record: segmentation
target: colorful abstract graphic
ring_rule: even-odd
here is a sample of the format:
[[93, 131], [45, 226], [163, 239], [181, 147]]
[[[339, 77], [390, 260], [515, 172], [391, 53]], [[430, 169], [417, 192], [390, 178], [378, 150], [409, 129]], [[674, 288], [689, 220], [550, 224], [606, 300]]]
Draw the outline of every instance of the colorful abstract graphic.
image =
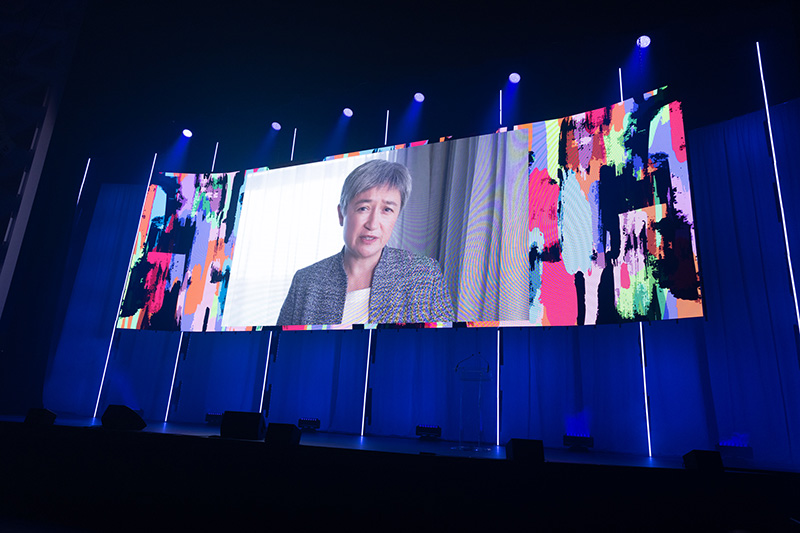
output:
[[160, 174], [154, 177], [148, 189], [137, 234], [128, 278], [117, 323], [118, 328], [195, 331], [220, 331], [232, 259], [235, 247], [237, 223], [243, 200], [244, 178], [241, 172], [214, 174]]
[[516, 127], [529, 130], [531, 147], [529, 197], [530, 322], [534, 325], [579, 325], [695, 317], [703, 315], [681, 103], [664, 101], [663, 92], [653, 91], [638, 103], [632, 99], [595, 111]]

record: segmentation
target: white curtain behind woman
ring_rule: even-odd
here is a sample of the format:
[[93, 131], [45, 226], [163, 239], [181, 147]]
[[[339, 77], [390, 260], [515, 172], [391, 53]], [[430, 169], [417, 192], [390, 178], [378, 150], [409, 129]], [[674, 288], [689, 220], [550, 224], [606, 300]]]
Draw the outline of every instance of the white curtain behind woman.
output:
[[390, 246], [407, 249], [439, 260], [453, 297], [457, 321], [527, 320], [529, 304], [527, 159], [528, 141], [527, 132], [517, 131], [470, 138], [424, 146], [428, 157], [421, 157], [411, 150], [398, 150], [396, 160], [409, 168], [414, 181], [411, 199], [396, 227]]
[[342, 250], [343, 242], [336, 212], [342, 184], [352, 170], [367, 161], [376, 158], [403, 163], [409, 168], [413, 179], [412, 194], [396, 225], [389, 245], [439, 260], [452, 295], [458, 321], [526, 320], [528, 315], [527, 196], [527, 133], [522, 131], [489, 135], [273, 170], [248, 173], [223, 319], [223, 327], [274, 325], [295, 271]]

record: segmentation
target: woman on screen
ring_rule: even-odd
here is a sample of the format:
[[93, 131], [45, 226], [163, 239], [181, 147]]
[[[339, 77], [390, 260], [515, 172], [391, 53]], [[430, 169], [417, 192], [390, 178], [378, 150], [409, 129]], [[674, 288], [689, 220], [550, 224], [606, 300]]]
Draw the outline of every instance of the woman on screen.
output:
[[452, 300], [436, 260], [386, 246], [401, 210], [405, 206], [411, 191], [411, 176], [405, 165], [379, 160], [373, 160], [359, 166], [347, 176], [342, 189], [338, 211], [339, 223], [343, 228], [344, 246], [341, 252], [296, 272], [278, 318], [277, 325], [349, 324], [354, 323], [412, 323], [453, 321]]

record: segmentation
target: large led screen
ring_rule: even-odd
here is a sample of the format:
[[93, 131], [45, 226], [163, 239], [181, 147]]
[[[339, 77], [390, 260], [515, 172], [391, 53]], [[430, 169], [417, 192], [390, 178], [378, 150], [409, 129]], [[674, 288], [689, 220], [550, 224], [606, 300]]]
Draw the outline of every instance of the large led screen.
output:
[[[575, 325], [702, 316], [693, 219], [680, 103], [661, 101], [657, 96], [638, 102], [630, 100], [592, 112], [525, 125], [491, 135], [355, 153], [308, 165], [215, 174], [159, 174], [149, 185], [118, 321], [121, 328], [197, 331], [247, 330], [263, 326], [321, 328], [350, 327], [354, 323], [422, 323], [446, 325], [456, 321], [476, 325]], [[387, 183], [377, 169], [389, 169], [405, 177]], [[404, 185], [410, 178], [410, 193], [405, 198]]]

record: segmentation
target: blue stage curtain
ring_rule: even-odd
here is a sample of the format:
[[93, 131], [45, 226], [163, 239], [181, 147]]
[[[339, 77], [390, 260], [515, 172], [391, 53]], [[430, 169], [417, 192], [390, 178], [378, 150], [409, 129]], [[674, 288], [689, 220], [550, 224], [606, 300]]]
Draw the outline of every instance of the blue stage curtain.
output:
[[280, 334], [277, 350], [273, 349], [274, 356], [270, 358], [268, 372], [268, 391], [269, 399], [268, 422], [297, 424], [299, 418], [319, 418], [320, 430], [360, 435], [363, 407], [369, 330], [356, 330], [351, 331], [287, 331]]
[[800, 283], [800, 205], [797, 200], [800, 196], [800, 167], [797, 163], [798, 153], [800, 149], [800, 134], [798, 134], [798, 124], [800, 124], [800, 98], [772, 107], [771, 114], [775, 146], [775, 156], [778, 166], [790, 247], [792, 254], [794, 278], [796, 284]]
[[[256, 412], [260, 410], [267, 352], [270, 339], [270, 331], [256, 332], [227, 332], [185, 333], [183, 342], [187, 345], [179, 357], [168, 422], [204, 423], [206, 413], [221, 413], [227, 410]], [[173, 366], [177, 349], [170, 360]]]
[[[695, 442], [713, 444], [718, 441], [744, 443], [751, 445], [757, 462], [764, 466], [784, 466], [796, 463], [800, 450], [800, 425], [797, 420], [800, 403], [800, 374], [798, 370], [798, 349], [794, 332], [795, 317], [782, 231], [776, 207], [775, 181], [765, 130], [765, 112], [758, 112], [690, 132], [687, 136], [706, 314], [702, 329], [689, 326], [669, 338], [676, 339], [672, 353], [654, 348], [659, 337], [651, 334], [651, 363], [654, 357], [662, 357], [652, 378], [659, 381], [660, 391], [652, 403], [674, 404], [672, 408], [661, 407], [665, 426], [677, 427], [682, 422], [694, 428], [708, 428], [704, 436], [697, 435]], [[798, 136], [790, 121], [797, 120], [797, 102], [775, 110], [781, 125], [778, 134], [785, 158], [782, 167], [791, 166], [789, 146], [798, 146]], [[685, 373], [675, 372], [681, 346], [696, 346], [696, 364], [682, 363]], [[793, 199], [797, 194], [797, 184], [791, 185], [794, 197], [788, 199], [787, 221], [790, 231], [796, 233], [800, 223]], [[675, 436], [661, 433], [658, 446], [677, 453], [669, 443]], [[703, 399], [703, 404], [688, 410], [685, 395]], [[652, 422], [655, 429], [663, 422], [656, 417]], [[791, 167], [785, 175], [795, 175]]]
[[655, 456], [679, 457], [693, 449], [714, 450], [719, 438], [709, 371], [709, 359], [706, 351], [714, 348], [706, 345], [705, 320], [701, 318], [643, 323], [647, 365], [646, 369], [650, 412], [652, 451]]
[[98, 412], [99, 417], [108, 405], [121, 404], [140, 411], [144, 420], [155, 421], [164, 421], [180, 334], [175, 332], [127, 330], [117, 329], [115, 335], [114, 344], [110, 356]]
[[[370, 366], [369, 385], [371, 392], [371, 405], [366, 433], [372, 435], [414, 437], [417, 424], [438, 425], [442, 430], [442, 438], [458, 442], [463, 435], [463, 441], [477, 442], [481, 424], [484, 443], [494, 444], [496, 439], [496, 414], [497, 330], [493, 328], [471, 328], [467, 329], [387, 329], [376, 331], [374, 360]], [[478, 412], [476, 384], [464, 381], [456, 369], [460, 362], [470, 371], [478, 367], [476, 358], [488, 366], [488, 381], [481, 382], [481, 404]], [[463, 422], [464, 433], [460, 433], [463, 404], [465, 418]]]
[[106, 184], [101, 187], [78, 268], [57, 347], [48, 365], [43, 391], [43, 406], [60, 413], [91, 416], [94, 410], [116, 314], [130, 256], [132, 240], [135, 234], [141, 208], [144, 192], [140, 186]]
[[502, 409], [501, 414], [501, 444], [512, 438], [526, 438], [542, 440], [545, 446], [555, 448], [563, 446], [563, 435], [592, 435], [597, 450], [642, 454], [648, 454], [643, 380], [642, 375], [638, 323], [620, 325], [536, 328], [509, 328], [503, 330], [503, 363], [501, 370]]
[[[788, 237], [792, 259], [796, 296], [800, 297], [800, 220], [800, 167], [796, 161], [800, 148], [800, 133], [797, 128], [800, 123], [800, 98], [772, 107], [771, 114], [775, 144], [775, 156], [779, 172]], [[795, 330], [795, 342], [794, 346], [787, 342], [788, 348], [781, 355], [782, 388], [786, 393], [785, 404], [787, 423], [791, 445], [791, 455], [795, 469], [800, 468], [800, 331]], [[784, 315], [782, 322], [788, 321]]]

